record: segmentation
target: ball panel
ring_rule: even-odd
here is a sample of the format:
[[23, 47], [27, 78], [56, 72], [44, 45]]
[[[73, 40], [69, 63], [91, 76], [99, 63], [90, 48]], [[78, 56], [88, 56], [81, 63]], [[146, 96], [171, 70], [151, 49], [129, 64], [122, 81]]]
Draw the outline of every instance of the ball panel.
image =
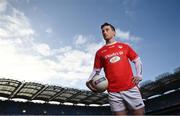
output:
[[106, 91], [106, 90], [108, 86], [108, 82], [106, 78], [104, 77], [100, 77], [100, 75], [95, 75], [92, 80], [92, 82], [94, 86], [97, 90], [97, 92], [102, 92]]

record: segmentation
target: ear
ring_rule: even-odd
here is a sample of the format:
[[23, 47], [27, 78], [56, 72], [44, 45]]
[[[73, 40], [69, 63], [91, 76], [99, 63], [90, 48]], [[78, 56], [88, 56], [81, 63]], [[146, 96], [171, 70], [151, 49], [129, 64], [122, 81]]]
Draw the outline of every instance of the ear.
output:
[[114, 38], [116, 36], [116, 32], [114, 31], [113, 30], [114, 34]]

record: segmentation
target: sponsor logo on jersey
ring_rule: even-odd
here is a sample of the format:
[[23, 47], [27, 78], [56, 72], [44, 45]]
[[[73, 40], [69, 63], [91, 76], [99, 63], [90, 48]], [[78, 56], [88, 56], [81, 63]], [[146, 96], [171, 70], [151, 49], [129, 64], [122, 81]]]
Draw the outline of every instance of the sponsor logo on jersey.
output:
[[105, 56], [105, 59], [110, 58], [116, 56], [122, 55], [123, 53], [123, 51], [118, 51], [120, 52], [114, 52], [116, 53], [109, 54]]
[[110, 60], [111, 63], [115, 63], [119, 61], [121, 58], [118, 56], [113, 56]]

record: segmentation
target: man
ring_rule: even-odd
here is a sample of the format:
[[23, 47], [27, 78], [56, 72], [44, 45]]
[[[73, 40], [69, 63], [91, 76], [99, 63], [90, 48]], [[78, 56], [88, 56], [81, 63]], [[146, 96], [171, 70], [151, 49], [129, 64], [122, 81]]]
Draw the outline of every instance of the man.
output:
[[[134, 115], [143, 115], [144, 113], [144, 104], [139, 90], [137, 86], [138, 84], [142, 79], [142, 64], [140, 59], [136, 52], [127, 44], [115, 41], [114, 37], [116, 33], [115, 29], [112, 25], [108, 23], [104, 23], [101, 27], [103, 37], [106, 43], [103, 47], [99, 49], [96, 53], [94, 64], [94, 68], [92, 73], [89, 79], [86, 83], [87, 87], [93, 91], [96, 92], [96, 90], [92, 83], [92, 79], [94, 75], [99, 74], [102, 68], [104, 68], [105, 75], [108, 80], [109, 83], [107, 91], [108, 91], [108, 97], [110, 106], [113, 113], [113, 114], [118, 115], [126, 115], [127, 111]], [[136, 70], [136, 74], [134, 77], [129, 60], [133, 62], [135, 65]]]

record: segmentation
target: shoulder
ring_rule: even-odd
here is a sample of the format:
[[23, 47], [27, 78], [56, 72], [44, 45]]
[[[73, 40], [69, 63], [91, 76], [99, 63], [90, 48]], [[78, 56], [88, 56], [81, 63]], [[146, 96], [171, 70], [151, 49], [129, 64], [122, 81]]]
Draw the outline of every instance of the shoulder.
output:
[[129, 43], [121, 42], [117, 42], [117, 44], [125, 46], [130, 46], [130, 44]]
[[104, 46], [103, 46], [97, 50], [96, 54], [101, 54], [101, 52], [103, 52], [106, 48], [105, 44]]
[[117, 42], [118, 47], [127, 48], [129, 48], [131, 45], [129, 43]]

